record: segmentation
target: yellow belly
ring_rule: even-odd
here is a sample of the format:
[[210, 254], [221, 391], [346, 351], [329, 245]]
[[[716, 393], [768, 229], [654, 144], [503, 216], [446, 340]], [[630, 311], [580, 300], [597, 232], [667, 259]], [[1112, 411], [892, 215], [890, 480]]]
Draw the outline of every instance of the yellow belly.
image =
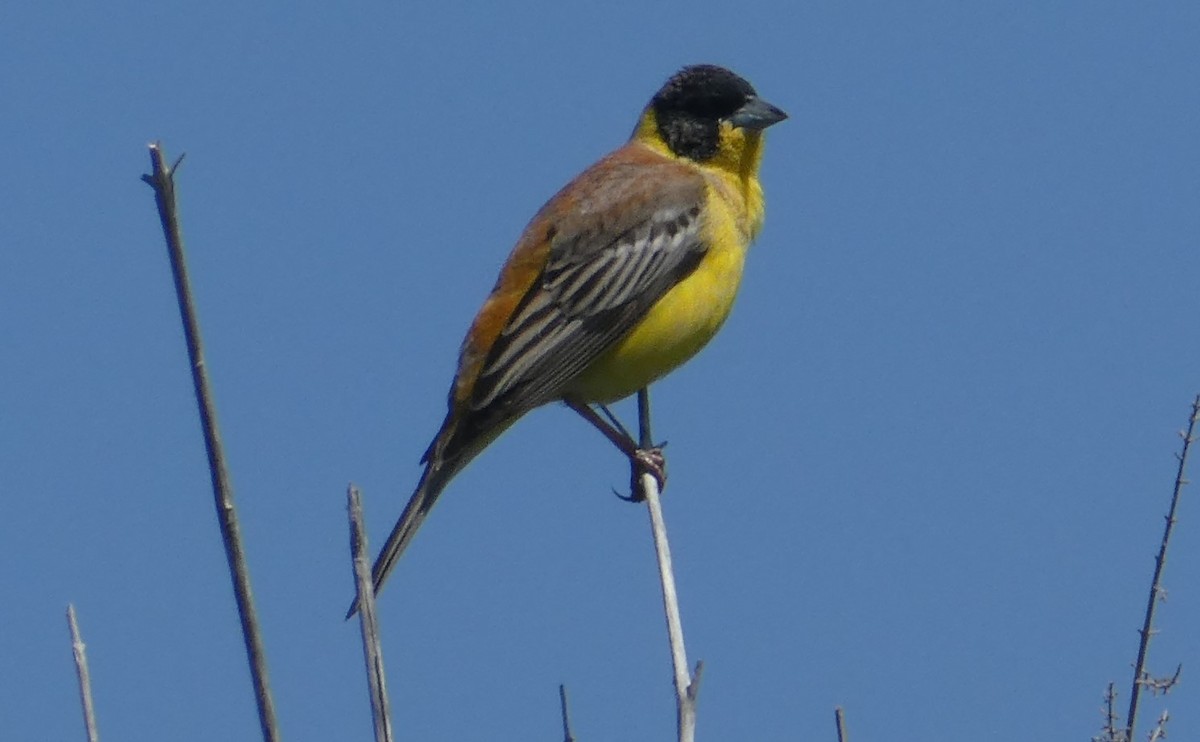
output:
[[711, 248], [695, 271], [669, 291], [625, 338], [599, 358], [572, 383], [569, 394], [584, 402], [609, 403], [630, 395], [665, 375], [692, 357], [712, 339], [730, 313], [741, 281], [746, 251], [757, 224], [748, 229], [745, 218], [739, 219], [725, 198], [710, 199], [707, 220]]

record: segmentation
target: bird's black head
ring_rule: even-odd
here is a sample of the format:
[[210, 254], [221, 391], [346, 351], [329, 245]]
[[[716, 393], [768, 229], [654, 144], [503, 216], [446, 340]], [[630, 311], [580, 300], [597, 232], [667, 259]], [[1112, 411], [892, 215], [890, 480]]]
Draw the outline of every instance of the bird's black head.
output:
[[720, 148], [720, 123], [724, 121], [735, 127], [760, 130], [787, 117], [784, 112], [760, 98], [749, 82], [727, 69], [714, 65], [696, 65], [686, 67], [671, 77], [655, 95], [650, 104], [660, 135], [669, 148], [677, 155], [701, 162], [712, 158]]

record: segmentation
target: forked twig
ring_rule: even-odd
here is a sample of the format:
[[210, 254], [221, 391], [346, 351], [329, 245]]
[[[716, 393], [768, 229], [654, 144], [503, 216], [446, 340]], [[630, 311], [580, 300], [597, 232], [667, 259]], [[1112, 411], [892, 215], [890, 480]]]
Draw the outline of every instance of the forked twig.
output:
[[168, 167], [161, 146], [155, 142], [149, 146], [153, 173], [141, 176], [154, 190], [156, 202], [166, 240], [184, 332], [209, 466], [218, 521], [231, 574], [236, 602], [254, 687], [262, 735], [267, 742], [279, 740], [278, 726], [269, 687], [265, 652], [253, 603], [250, 581], [232, 497], [232, 490], [216, 420], [215, 407], [203, 356], [199, 325], [185, 262], [183, 240], [177, 212], [174, 172], [179, 163]]

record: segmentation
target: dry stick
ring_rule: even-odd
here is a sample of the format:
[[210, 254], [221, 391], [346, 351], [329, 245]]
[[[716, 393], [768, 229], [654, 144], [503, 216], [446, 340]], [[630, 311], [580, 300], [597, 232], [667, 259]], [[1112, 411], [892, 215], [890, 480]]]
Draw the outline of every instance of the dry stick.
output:
[[[690, 742], [694, 740], [696, 717], [696, 703], [703, 663], [697, 662], [694, 677], [690, 675], [684, 640], [668, 540], [660, 502], [658, 482], [652, 474], [644, 472], [640, 475], [640, 485], [649, 512], [659, 568], [664, 607], [672, 656], [677, 706], [677, 729], [679, 742]], [[641, 389], [638, 394], [639, 430], [639, 447], [647, 450], [653, 446], [650, 430], [650, 417], [648, 389]]]
[[562, 718], [564, 738], [564, 742], [576, 742], [572, 733], [571, 728], [568, 709], [566, 686], [560, 683], [559, 688], [560, 702]]
[[216, 420], [214, 404], [202, 351], [201, 338], [185, 262], [182, 235], [177, 213], [174, 172], [181, 160], [168, 168], [160, 143], [149, 145], [153, 174], [141, 176], [153, 189], [166, 240], [186, 342], [208, 459], [218, 521], [232, 578], [234, 592], [254, 686], [261, 729], [265, 741], [274, 742], [279, 739], [278, 727], [268, 681], [265, 655], [252, 598], [251, 587], [232, 498], [232, 491]]
[[360, 621], [364, 655], [367, 671], [376, 742], [389, 742], [393, 739], [378, 623], [376, 617], [376, 603], [370, 568], [367, 555], [368, 551], [360, 493], [357, 487], [352, 484], [348, 488], [348, 504], [351, 533], [351, 550], [353, 567], [356, 579], [356, 604]]
[[1108, 742], [1114, 742], [1118, 739], [1116, 726], [1119, 720], [1115, 706], [1117, 694], [1114, 683], [1110, 681], [1108, 684], [1105, 695], [1105, 724], [1102, 730], [1102, 737], [1096, 738], [1092, 741], [1101, 740]]
[[90, 677], [85, 648], [78, 626], [75, 611], [73, 605], [69, 603], [67, 611], [67, 618], [72, 641], [72, 647], [80, 691], [81, 701], [85, 726], [88, 742], [98, 742], [99, 737], [92, 694]]
[[844, 714], [842, 707], [835, 707], [835, 719], [838, 742], [848, 742], [848, 734], [846, 728]]
[[1166, 725], [1169, 720], [1169, 713], [1165, 708], [1160, 714], [1155, 726], [1148, 736], [1148, 742], [1156, 742], [1166, 738]]
[[1130, 702], [1125, 725], [1126, 739], [1132, 740], [1136, 721], [1140, 692], [1145, 680], [1145, 665], [1150, 639], [1154, 632], [1152, 628], [1155, 610], [1161, 591], [1161, 577], [1164, 566], [1170, 537], [1176, 520], [1175, 515], [1183, 487], [1187, 482], [1185, 471], [1190, 445], [1194, 439], [1193, 433], [1200, 414], [1200, 394], [1194, 399], [1186, 432], [1181, 433], [1183, 440], [1181, 452], [1177, 455], [1178, 466], [1173, 493], [1166, 521], [1163, 537], [1155, 561], [1156, 562], [1143, 625], [1139, 632], [1140, 636], [1138, 655], [1135, 663]]

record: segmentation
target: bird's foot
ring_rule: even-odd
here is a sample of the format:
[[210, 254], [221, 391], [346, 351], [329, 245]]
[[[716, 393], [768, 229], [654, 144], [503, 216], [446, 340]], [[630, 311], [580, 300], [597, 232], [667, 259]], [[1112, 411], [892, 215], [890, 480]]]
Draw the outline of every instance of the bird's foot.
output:
[[642, 484], [642, 475], [649, 474], [656, 480], [660, 493], [664, 490], [667, 481], [666, 472], [666, 461], [663, 452], [666, 442], [647, 449], [637, 448], [630, 454], [631, 474], [630, 495], [624, 495], [614, 492], [620, 499], [630, 502], [639, 503], [645, 501], [645, 493]]

